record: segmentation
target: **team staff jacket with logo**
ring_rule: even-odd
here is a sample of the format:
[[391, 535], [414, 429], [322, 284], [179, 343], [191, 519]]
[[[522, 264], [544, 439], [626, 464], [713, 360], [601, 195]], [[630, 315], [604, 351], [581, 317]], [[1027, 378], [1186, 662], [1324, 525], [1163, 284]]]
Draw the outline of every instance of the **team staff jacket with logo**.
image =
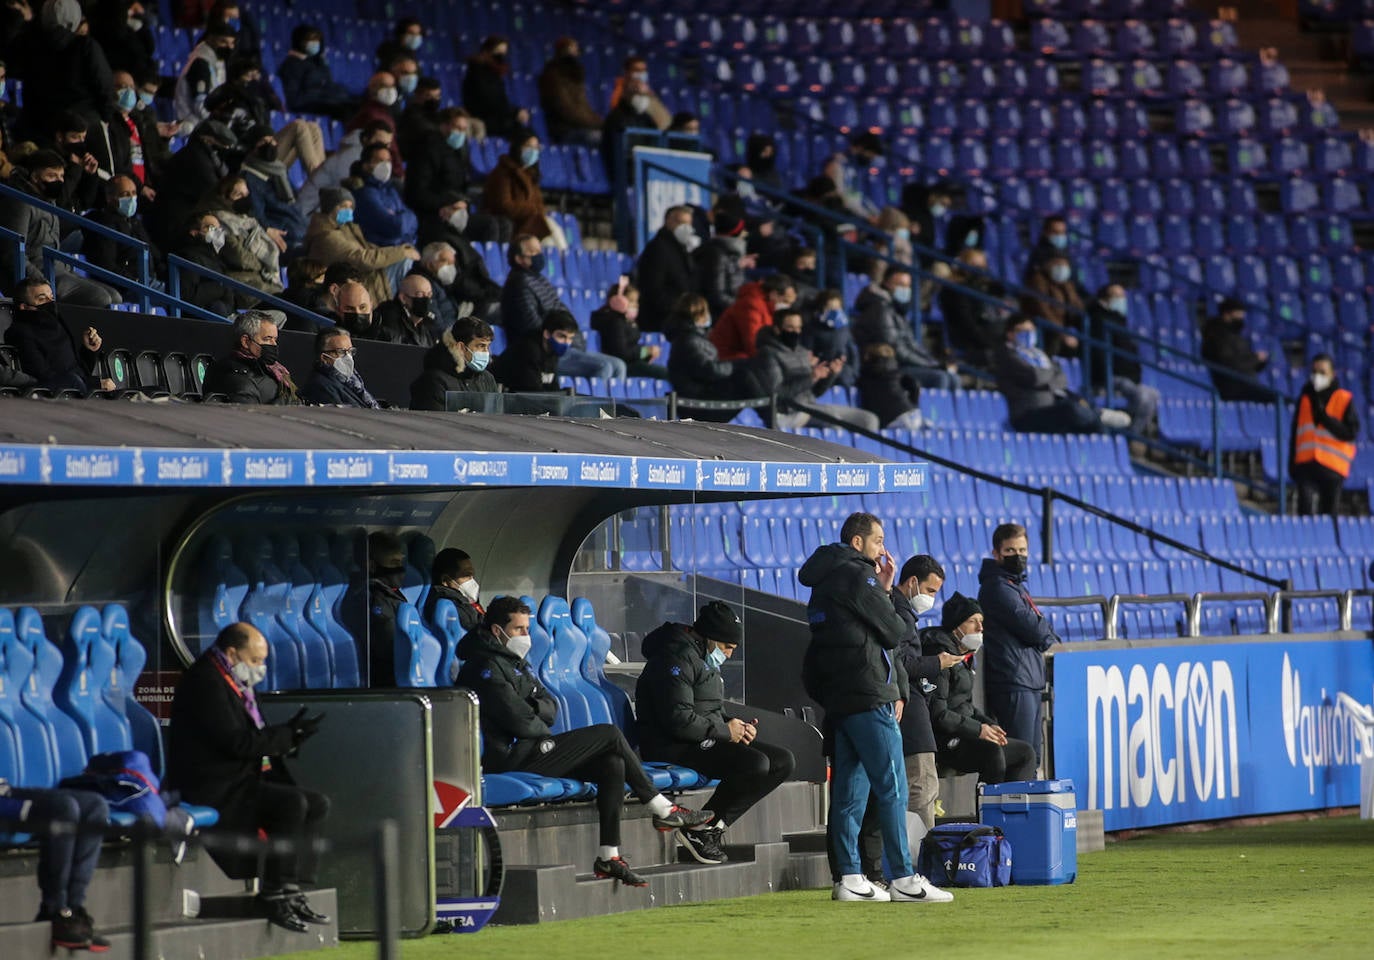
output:
[[1037, 691], [1044, 688], [1046, 680], [1043, 652], [1060, 640], [1050, 623], [1032, 602], [1024, 575], [1014, 576], [1001, 567], [996, 560], [986, 558], [979, 572], [980, 587], [978, 599], [984, 613], [985, 659], [985, 681], [990, 685], [1021, 687]]
[[879, 583], [874, 563], [847, 544], [832, 544], [820, 547], [799, 570], [798, 580], [812, 590], [808, 608], [811, 639], [803, 664], [803, 683], [807, 693], [821, 704], [830, 718], [865, 712], [908, 697], [908, 679], [897, 651], [908, 629], [895, 610], [888, 592]]
[[479, 697], [481, 730], [484, 740], [482, 768], [490, 773], [518, 769], [538, 754], [540, 743], [552, 737], [550, 726], [556, 718], [558, 704], [538, 680], [529, 664], [510, 650], [483, 626], [470, 632], [458, 642], [457, 654], [464, 663], [454, 685], [472, 689]]
[[721, 672], [705, 663], [706, 640], [690, 632], [685, 625], [669, 622], [649, 633], [641, 645], [646, 662], [636, 685], [636, 705], [640, 731], [640, 749], [644, 757], [653, 759], [662, 748], [685, 743], [698, 744], [731, 740], [731, 733], [723, 710], [724, 684]]

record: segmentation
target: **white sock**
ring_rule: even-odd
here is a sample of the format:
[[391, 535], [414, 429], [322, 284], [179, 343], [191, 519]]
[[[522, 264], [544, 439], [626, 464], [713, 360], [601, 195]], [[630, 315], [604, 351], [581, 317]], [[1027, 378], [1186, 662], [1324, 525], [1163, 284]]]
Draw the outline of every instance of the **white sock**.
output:
[[868, 888], [870, 884], [866, 876], [862, 874], [848, 874], [841, 877], [841, 883], [845, 886], [857, 892], [862, 891]]
[[662, 817], [666, 816], [671, 812], [673, 805], [670, 800], [660, 793], [651, 799], [646, 804], [653, 816]]
[[723, 819], [718, 818], [714, 818], [710, 821], [689, 829], [696, 831], [717, 830], [723, 832], [728, 825]]
[[618, 846], [601, 846], [599, 853], [600, 859], [609, 861], [620, 856]]

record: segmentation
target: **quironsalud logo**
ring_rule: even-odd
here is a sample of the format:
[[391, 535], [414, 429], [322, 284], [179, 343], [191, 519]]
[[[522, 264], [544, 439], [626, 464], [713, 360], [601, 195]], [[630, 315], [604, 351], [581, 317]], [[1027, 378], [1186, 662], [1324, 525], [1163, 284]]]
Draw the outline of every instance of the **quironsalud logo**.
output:
[[1300, 671], [1291, 664], [1289, 655], [1285, 652], [1282, 664], [1281, 691], [1281, 718], [1285, 750], [1292, 766], [1301, 766], [1306, 769], [1310, 795], [1314, 794], [1318, 768], [1346, 765], [1358, 765], [1366, 753], [1374, 754], [1374, 744], [1361, 719], [1347, 708], [1346, 699], [1358, 703], [1357, 698], [1321, 687], [1314, 703], [1304, 704]]

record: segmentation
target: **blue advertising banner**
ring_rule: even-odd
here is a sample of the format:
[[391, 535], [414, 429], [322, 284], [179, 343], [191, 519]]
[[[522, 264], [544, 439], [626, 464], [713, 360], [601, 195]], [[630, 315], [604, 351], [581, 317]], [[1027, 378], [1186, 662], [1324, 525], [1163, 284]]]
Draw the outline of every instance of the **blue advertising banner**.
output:
[[1053, 657], [1053, 715], [1054, 777], [1075, 780], [1080, 808], [1103, 810], [1106, 830], [1359, 804], [1359, 762], [1366, 753], [1374, 756], [1372, 737], [1339, 702], [1342, 691], [1364, 706], [1374, 703], [1374, 644], [1364, 640], [1209, 644], [1111, 650], [1059, 648]]
[[[637, 249], [641, 250], [648, 241], [663, 225], [666, 211], [673, 206], [688, 204], [709, 208], [712, 204], [711, 192], [698, 184], [710, 182], [711, 158], [709, 154], [640, 146], [633, 149], [635, 181], [636, 237]], [[676, 177], [675, 172], [699, 183], [690, 183]]]

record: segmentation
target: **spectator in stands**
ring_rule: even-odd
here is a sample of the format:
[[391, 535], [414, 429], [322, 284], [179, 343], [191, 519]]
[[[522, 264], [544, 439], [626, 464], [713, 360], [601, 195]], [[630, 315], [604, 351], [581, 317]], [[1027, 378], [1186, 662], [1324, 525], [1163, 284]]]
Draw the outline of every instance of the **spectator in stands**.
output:
[[886, 343], [894, 348], [899, 367], [922, 387], [955, 391], [959, 388], [959, 381], [952, 364], [943, 363], [918, 340], [908, 315], [913, 292], [911, 271], [895, 267], [888, 270], [881, 282], [868, 285], [856, 300], [854, 308], [856, 315], [852, 328], [853, 338], [860, 351], [872, 343]]
[[508, 152], [499, 158], [496, 165], [488, 176], [483, 189], [483, 207], [485, 213], [504, 218], [510, 222], [514, 233], [531, 235], [541, 242], [553, 235], [540, 186], [538, 165], [541, 153], [539, 139], [531, 130], [521, 130], [513, 134]]
[[205, 375], [204, 394], [224, 394], [230, 403], [282, 405], [299, 403], [297, 390], [288, 369], [279, 362], [277, 313], [259, 310], [247, 310], [236, 316], [233, 322], [233, 351], [212, 364]]
[[319, 28], [309, 24], [301, 24], [292, 29], [291, 46], [277, 71], [287, 106], [292, 112], [322, 114], [340, 120], [346, 120], [356, 112], [360, 104], [359, 100], [333, 78], [332, 72], [323, 55], [323, 35]]
[[[161, 183], [163, 175], [171, 159], [170, 139], [179, 129], [177, 122], [159, 122], [154, 104], [161, 80], [158, 70], [154, 69], [146, 73], [135, 75], [138, 104], [129, 116], [137, 127], [143, 152], [143, 160], [147, 170], [145, 185], [150, 184], [155, 187]], [[145, 192], [144, 197], [152, 201], [152, 196]]]
[[798, 428], [808, 425], [813, 413], [819, 412], [842, 421], [849, 426], [876, 431], [880, 426], [878, 418], [867, 410], [843, 405], [817, 402], [816, 398], [825, 392], [834, 381], [845, 361], [841, 358], [822, 362], [801, 342], [803, 322], [802, 312], [792, 306], [776, 310], [773, 324], [760, 330], [757, 336], [757, 348], [747, 367], [747, 395], [752, 396], [777, 396], [785, 411], [778, 414], [776, 426]]
[[984, 617], [979, 602], [956, 591], [943, 608], [941, 626], [922, 631], [922, 646], [927, 655], [953, 660], [948, 669], [935, 678], [928, 709], [938, 754], [932, 758], [932, 771], [936, 762], [964, 773], [977, 773], [981, 783], [994, 784], [1035, 779], [1037, 759], [1030, 742], [1010, 736], [993, 717], [978, 709], [974, 702], [975, 677], [972, 662], [984, 640]]
[[[61, 248], [60, 225], [56, 215], [27, 202], [0, 196], [0, 226], [24, 236], [27, 263], [26, 274], [30, 279], [43, 279], [46, 275], [42, 252], [44, 247]], [[26, 158], [24, 166], [17, 167], [12, 174], [8, 185], [32, 197], [50, 204], [59, 204], [64, 185], [65, 165], [64, 159], [52, 150], [39, 150]], [[55, 262], [52, 267], [57, 298], [64, 303], [101, 308], [122, 302], [120, 294], [113, 288], [94, 280], [77, 276], [66, 263]], [[0, 250], [5, 251], [5, 263], [14, 264], [18, 258], [18, 251], [7, 241], [0, 241]]]
[[401, 282], [397, 297], [378, 306], [376, 312], [376, 338], [387, 342], [419, 346], [427, 349], [434, 346], [437, 341], [433, 329], [432, 298], [432, 287], [428, 279], [411, 273]]
[[[454, 192], [465, 198], [474, 181], [471, 164], [470, 117], [461, 107], [451, 107], [439, 111], [435, 116], [436, 125], [413, 145], [407, 145], [408, 167], [405, 188], [406, 203], [422, 218], [437, 214], [441, 208], [440, 198]], [[476, 229], [475, 238], [486, 239], [491, 228], [483, 229], [484, 224], [470, 224]]]
[[[809, 557], [798, 573], [798, 580], [812, 591], [808, 605], [811, 638], [803, 662], [803, 685], [826, 712], [825, 722], [833, 740], [831, 822], [833, 826], [831, 845], [841, 877], [832, 890], [832, 900], [856, 901], [945, 902], [953, 896], [932, 886], [912, 868], [906, 821], [908, 791], [903, 769], [900, 724], [909, 694], [905, 668], [895, 654], [908, 628], [894, 609], [890, 595], [897, 572], [894, 558], [886, 551], [882, 522], [870, 513], [854, 513], [842, 524], [839, 543], [822, 546]], [[860, 824], [871, 794], [877, 808], [886, 860], [895, 879], [886, 891], [871, 884], [862, 871], [858, 847]]]
[[[192, 216], [187, 222], [180, 239], [171, 252], [195, 264], [214, 275], [229, 277], [234, 271], [230, 259], [242, 265], [250, 260], [238, 244], [227, 254], [229, 234], [216, 215], [206, 212]], [[182, 300], [221, 316], [227, 316], [235, 309], [250, 306], [251, 298], [244, 294], [236, 293], [217, 280], [198, 272], [184, 270], [180, 272], [180, 296]]]
[[336, 314], [331, 318], [336, 320], [337, 325], [349, 331], [351, 335], [360, 339], [379, 339], [379, 324], [373, 308], [369, 291], [365, 283], [356, 280], [346, 279], [339, 283], [335, 292]]
[[758, 347], [759, 332], [772, 325], [775, 317], [779, 311], [792, 308], [796, 301], [795, 287], [791, 278], [783, 274], [772, 274], [762, 280], [743, 284], [738, 296], [718, 318], [710, 333], [710, 339], [717, 349], [722, 360], [741, 360], [753, 357]]
[[51, 121], [65, 110], [74, 110], [93, 119], [107, 115], [113, 96], [111, 68], [99, 44], [81, 31], [83, 13], [78, 0], [45, 0], [33, 26], [23, 36], [22, 45], [24, 92], [21, 118], [24, 135], [31, 139], [38, 139], [52, 132]]
[[187, 220], [199, 207], [203, 200], [230, 171], [229, 161], [237, 162], [238, 139], [228, 127], [216, 120], [207, 120], [198, 125], [189, 140], [170, 160], [153, 211], [154, 217], [148, 224], [153, 235], [166, 247], [178, 238], [178, 233]]
[[630, 377], [647, 377], [665, 380], [670, 379], [667, 368], [657, 363], [661, 350], [657, 345], [641, 345], [641, 333], [637, 320], [639, 313], [639, 289], [629, 283], [628, 276], [622, 276], [619, 281], [608, 290], [606, 303], [591, 315], [591, 328], [599, 334], [602, 352], [622, 360]]
[[[993, 532], [991, 558], [984, 559], [979, 574], [979, 603], [985, 615], [986, 658], [985, 694], [988, 707], [1011, 738], [1031, 744], [1037, 766], [1041, 755], [1042, 692], [1045, 686], [1044, 652], [1061, 640], [1046, 617], [1038, 610], [1027, 587], [1028, 540], [1024, 526], [1014, 523], [1002, 523]], [[944, 623], [955, 626], [948, 612]]]
[[1135, 338], [1126, 331], [1128, 304], [1125, 288], [1118, 284], [1109, 284], [1102, 288], [1087, 310], [1086, 319], [1088, 334], [1095, 342], [1090, 347], [1090, 362], [1087, 374], [1089, 382], [1094, 391], [1106, 391], [1108, 358], [1106, 344], [1110, 343], [1115, 351], [1110, 357], [1113, 391], [1127, 400], [1127, 412], [1137, 433], [1153, 434], [1157, 429], [1157, 417], [1160, 395], [1158, 389], [1141, 383], [1142, 370], [1138, 358], [1139, 350]]
[[390, 149], [395, 135], [393, 129], [385, 121], [375, 120], [360, 129], [354, 129], [345, 134], [337, 150], [326, 159], [324, 163], [311, 174], [298, 193], [297, 205], [301, 212], [308, 216], [318, 210], [320, 191], [338, 188], [350, 175], [352, 167], [361, 157], [364, 150], [375, 144], [382, 144]]
[[349, 332], [339, 327], [327, 327], [317, 331], [315, 343], [316, 363], [301, 395], [303, 400], [314, 404], [377, 409], [382, 405], [370, 394], [356, 369], [356, 352]]
[[508, 59], [509, 43], [506, 37], [492, 34], [484, 39], [478, 52], [467, 61], [467, 68], [462, 85], [462, 105], [475, 117], [481, 120], [486, 128], [486, 135], [507, 138], [514, 143], [528, 127], [530, 119], [528, 110], [511, 102], [507, 89], [507, 79], [510, 69]]
[[[913, 182], [904, 186], [900, 205], [902, 210], [908, 217], [913, 241], [928, 248], [939, 249], [942, 245], [942, 233], [952, 205], [951, 191], [945, 183], [925, 184]], [[927, 265], [924, 258], [922, 264]]]
[[851, 387], [856, 382], [859, 355], [853, 340], [848, 317], [844, 309], [842, 292], [835, 289], [826, 289], [815, 294], [808, 305], [802, 343], [822, 361], [841, 359], [845, 361], [839, 373], [838, 382]]
[[446, 548], [436, 553], [431, 569], [431, 588], [427, 597], [423, 613], [427, 623], [436, 624], [435, 608], [439, 600], [447, 600], [453, 603], [459, 619], [459, 623], [464, 633], [474, 630], [480, 625], [485, 610], [479, 601], [480, 586], [475, 574], [475, 567], [469, 554], [457, 548]]
[[1360, 427], [1353, 393], [1341, 387], [1336, 378], [1334, 364], [1330, 355], [1324, 353], [1313, 356], [1310, 378], [1304, 385], [1297, 401], [1290, 435], [1288, 473], [1296, 485], [1298, 515], [1338, 515], [1342, 488], [1350, 474]]
[[[628, 178], [632, 172], [631, 157], [634, 146], [657, 146], [659, 142], [658, 129], [650, 112], [652, 104], [651, 91], [646, 81], [630, 80], [625, 87], [625, 94], [606, 115], [601, 129], [600, 148], [608, 180], [615, 182], [617, 160], [622, 164]], [[656, 132], [652, 135], [623, 135], [627, 129], [645, 129]]]
[[[88, 218], [96, 223], [149, 247], [149, 280], [153, 281], [166, 270], [162, 256], [153, 243], [137, 214], [139, 205], [138, 188], [134, 180], [127, 176], [116, 176], [107, 182], [104, 191], [105, 203], [101, 208], [90, 213]], [[132, 245], [121, 243], [92, 231], [83, 231], [82, 249], [86, 257], [93, 265], [121, 275], [131, 280], [139, 280], [139, 250]]]
[[554, 392], [560, 389], [558, 381], [562, 360], [573, 348], [579, 329], [573, 315], [560, 305], [549, 311], [542, 320], [540, 332], [512, 337], [505, 351], [496, 358], [493, 372], [498, 381], [510, 392]]
[[182, 134], [189, 134], [200, 123], [210, 118], [207, 102], [209, 95], [227, 81], [227, 65], [236, 48], [237, 32], [223, 23], [208, 23], [202, 38], [189, 54], [176, 83], [175, 110]]
[[[86, 950], [97, 953], [109, 951], [111, 943], [94, 929], [94, 921], [85, 906], [88, 888], [98, 866], [104, 832], [108, 825], [109, 811], [106, 801], [98, 792], [65, 788], [53, 789], [15, 786], [0, 777], [0, 800], [20, 804], [24, 808], [20, 817], [24, 829], [37, 834], [39, 850], [37, 876], [41, 899], [35, 922], [51, 923], [50, 940], [53, 949]], [[7, 829], [15, 824], [5, 823]]]
[[295, 192], [291, 185], [287, 169], [290, 164], [281, 160], [281, 147], [269, 125], [252, 128], [244, 143], [251, 149], [243, 163], [240, 171], [244, 180], [249, 212], [267, 230], [281, 254], [299, 247], [304, 241], [307, 225], [306, 219], [297, 206]]
[[632, 55], [623, 62], [623, 74], [617, 78], [613, 87], [609, 103], [610, 108], [614, 110], [628, 93], [631, 85], [641, 85], [648, 89], [649, 103], [647, 111], [655, 127], [661, 131], [666, 130], [671, 124], [672, 114], [649, 85], [650, 81], [648, 63], [644, 56]]
[[[743, 295], [743, 289], [746, 285], [746, 272], [757, 265], [757, 256], [747, 253], [747, 238], [746, 225], [743, 215], [728, 210], [718, 210], [715, 217], [714, 236], [702, 245], [695, 255], [698, 286], [716, 316], [725, 321], [725, 312]], [[727, 347], [717, 340], [723, 353], [746, 357], [752, 353], [752, 337], [746, 337], [747, 342], [737, 345], [740, 349]], [[720, 333], [724, 328], [718, 323], [715, 333]]]
[[389, 151], [379, 144], [365, 149], [359, 161], [362, 174], [362, 185], [353, 191], [355, 203], [355, 221], [368, 242], [381, 246], [414, 245], [417, 239], [418, 223], [416, 216], [405, 204], [397, 183], [393, 178]]
[[390, 144], [393, 174], [398, 177], [405, 176], [402, 155], [396, 136], [397, 128], [398, 103], [400, 96], [395, 77], [389, 72], [382, 71], [374, 74], [367, 84], [366, 95], [357, 112], [346, 126], [345, 130], [364, 129], [375, 123], [383, 126], [391, 135]]
[[[911, 225], [910, 219], [897, 207], [885, 206], [878, 212], [874, 225], [887, 235], [887, 240], [878, 242], [877, 247], [902, 264], [910, 264], [914, 262]], [[868, 275], [876, 281], [881, 279], [889, 268], [887, 261], [879, 260], [869, 264]]]
[[986, 232], [986, 223], [980, 215], [960, 214], [951, 217], [946, 230], [944, 249], [946, 255], [955, 257], [967, 250], [981, 250]]
[[390, 38], [382, 42], [375, 51], [376, 62], [382, 70], [398, 56], [405, 55], [413, 57], [422, 48], [425, 37], [424, 23], [414, 17], [402, 17], [397, 20]]
[[744, 168], [748, 170], [752, 181], [780, 190], [786, 190], [789, 186], [783, 179], [777, 168], [777, 155], [776, 142], [773, 136], [767, 133], [753, 133], [746, 139]]
[[265, 227], [254, 217], [252, 200], [246, 178], [240, 175], [226, 177], [218, 186], [207, 206], [224, 230], [224, 245], [217, 253], [227, 269], [226, 276], [274, 296], [282, 292], [280, 280], [280, 258], [286, 249], [286, 240], [281, 231]]
[[135, 76], [157, 66], [155, 42], [142, 0], [105, 0], [90, 11], [90, 33], [99, 45], [112, 71], [124, 71]]
[[683, 295], [697, 292], [696, 265], [692, 255], [701, 242], [693, 226], [693, 211], [689, 205], [670, 207], [665, 213], [664, 224], [642, 249], [634, 270], [634, 278], [641, 291], [641, 328], [650, 331], [666, 330], [669, 313]]
[[1022, 281], [1028, 285], [1033, 272], [1054, 257], [1063, 257], [1069, 260], [1071, 278], [1074, 272], [1069, 250], [1070, 234], [1068, 222], [1065, 216], [1057, 214], [1046, 218], [1042, 224], [1041, 233], [1029, 256]]
[[574, 37], [564, 36], [555, 41], [554, 55], [546, 64], [538, 79], [540, 102], [552, 142], [594, 147], [600, 146], [603, 118], [591, 105], [588, 97], [586, 71], [580, 56], [580, 45]]
[[15, 292], [15, 308], [10, 326], [5, 332], [5, 342], [14, 347], [18, 355], [21, 369], [37, 381], [37, 385], [55, 392], [70, 389], [86, 394], [95, 389], [114, 390], [114, 381], [100, 376], [102, 360], [102, 339], [95, 327], [87, 326], [79, 338], [61, 316], [51, 286], [40, 277], [30, 277], [20, 282]]
[[411, 410], [445, 410], [447, 392], [482, 393], [497, 393], [501, 389], [489, 367], [491, 360], [490, 351], [494, 332], [486, 321], [474, 316], [459, 318], [440, 338], [440, 342], [425, 353], [421, 375], [411, 384]]
[[254, 55], [261, 52], [261, 37], [253, 17], [243, 15], [244, 9], [239, 0], [214, 0], [207, 13], [205, 21], [207, 29], [213, 24], [223, 24], [236, 33], [238, 41], [237, 48]]
[[342, 261], [367, 272], [364, 281], [371, 299], [375, 304], [387, 300], [408, 271], [411, 263], [419, 259], [419, 253], [412, 244], [381, 247], [368, 242], [353, 219], [354, 201], [352, 193], [342, 188], [320, 191], [320, 211], [312, 217], [307, 232], [305, 254], [329, 265]]
[[842, 201], [844, 210], [858, 221], [868, 223], [875, 222], [879, 211], [863, 190], [871, 168], [884, 151], [881, 139], [869, 130], [852, 137], [848, 151], [831, 155], [822, 169], [822, 174], [832, 181]]
[[727, 716], [724, 709], [725, 688], [721, 668], [744, 640], [743, 624], [727, 603], [712, 601], [702, 605], [693, 624], [666, 622], [645, 636], [642, 647], [645, 663], [635, 687], [641, 755], [647, 760], [681, 764], [720, 781], [707, 805], [714, 815], [705, 824], [677, 830], [678, 843], [699, 863], [720, 864], [728, 859], [721, 844], [725, 830], [793, 774], [796, 758], [785, 748], [758, 739], [757, 722]]
[[154, 120], [151, 129], [139, 118], [137, 89], [132, 75], [123, 71], [114, 73], [115, 95], [114, 106], [108, 121], [102, 120], [90, 126], [86, 136], [89, 151], [97, 160], [97, 179], [105, 179], [106, 185], [113, 176], [127, 176], [135, 179], [143, 195], [151, 201], [156, 195], [152, 187], [155, 177], [152, 154], [160, 149], [153, 141], [160, 139]]
[[[80, 114], [70, 110], [60, 113], [54, 122], [55, 135], [52, 147], [65, 161], [63, 194], [56, 204], [70, 211], [80, 213], [99, 205], [103, 184], [99, 172], [99, 162], [88, 147], [88, 120]], [[63, 233], [70, 232], [71, 228], [64, 224], [61, 229]]]
[[951, 278], [960, 286], [969, 288], [982, 296], [976, 296], [954, 285], [944, 286], [939, 295], [939, 303], [949, 344], [963, 354], [972, 366], [989, 368], [994, 353], [1003, 339], [1006, 323], [1011, 311], [1001, 300], [1005, 291], [987, 275], [989, 267], [986, 253], [980, 249], [969, 248], [960, 252], [956, 258], [964, 269], [955, 269]]
[[1007, 324], [1004, 340], [994, 355], [993, 366], [998, 388], [1006, 398], [1011, 426], [1018, 431], [1045, 433], [1097, 433], [1105, 428], [1124, 429], [1132, 424], [1130, 417], [1121, 411], [1095, 408], [1091, 402], [1069, 390], [1067, 378], [1060, 364], [1038, 347], [1038, 335], [1032, 320], [1014, 316]]
[[1242, 301], [1228, 298], [1222, 301], [1216, 317], [1208, 321], [1203, 331], [1201, 350], [1203, 359], [1214, 365], [1209, 371], [1215, 388], [1224, 400], [1271, 403], [1275, 393], [1259, 383], [1258, 374], [1268, 366], [1269, 351], [1254, 349], [1244, 331], [1246, 306]]
[[926, 422], [919, 408], [920, 386], [909, 373], [903, 372], [897, 361], [895, 349], [887, 343], [873, 342], [863, 348], [860, 373], [857, 383], [861, 407], [875, 416], [883, 428], [918, 430], [925, 426]]
[[464, 636], [457, 649], [463, 664], [457, 683], [478, 693], [482, 732], [485, 744], [482, 765], [485, 772], [521, 771], [554, 777], [574, 776], [596, 782], [600, 823], [599, 854], [593, 865], [595, 875], [633, 886], [648, 886], [648, 881], [635, 873], [619, 852], [620, 828], [626, 786], [650, 810], [654, 826], [661, 831], [688, 829], [706, 822], [711, 815], [675, 805], [655, 789], [621, 731], [611, 724], [597, 724], [554, 735], [550, 729], [557, 715], [557, 703], [538, 681], [525, 659], [530, 647], [529, 629], [530, 609], [516, 597], [499, 597], [489, 604], [481, 626]]
[[508, 251], [509, 272], [503, 288], [501, 301], [502, 324], [509, 339], [537, 334], [542, 328], [542, 322], [550, 311], [564, 307], [557, 291], [545, 274], [546, 259], [537, 237], [524, 233], [513, 240]]
[[330, 919], [314, 910], [300, 885], [314, 882], [316, 863], [315, 840], [331, 806], [328, 797], [295, 785], [283, 759], [296, 753], [318, 730], [324, 715], [308, 716], [304, 707], [283, 724], [266, 724], [253, 691], [266, 677], [270, 648], [264, 635], [249, 623], [236, 623], [222, 629], [212, 646], [189, 667], [178, 683], [171, 707], [171, 730], [167, 784], [189, 802], [213, 806], [219, 813], [218, 830], [253, 837], [263, 832], [272, 839], [292, 842], [289, 852], [270, 847], [263, 852], [258, 900], [271, 923], [304, 934], [308, 924], [327, 924]]
[[[428, 243], [421, 251], [421, 261], [413, 267], [409, 276], [425, 278], [430, 284], [432, 293], [431, 308], [431, 331], [437, 335], [450, 327], [458, 319], [462, 305], [439, 279], [439, 273], [456, 280], [455, 252], [451, 245], [444, 243]], [[473, 307], [467, 307], [470, 313]], [[496, 291], [499, 297], [499, 286]]]
[[1028, 317], [1043, 319], [1056, 326], [1042, 327], [1042, 349], [1050, 356], [1078, 356], [1079, 340], [1070, 330], [1082, 327], [1084, 307], [1073, 279], [1071, 263], [1067, 255], [1057, 253], [1037, 262], [1029, 269], [1025, 284], [1034, 295], [1026, 294], [1021, 297], [1021, 312]]
[[366, 685], [372, 689], [396, 687], [395, 654], [397, 634], [397, 616], [400, 605], [408, 602], [401, 589], [406, 573], [406, 549], [400, 538], [390, 531], [373, 531], [367, 537], [367, 583], [353, 585], [344, 599], [344, 609], [348, 617], [353, 635], [366, 648], [359, 651], [360, 662], [367, 664]]
[[274, 111], [280, 111], [283, 107], [272, 88], [263, 84], [262, 66], [256, 55], [234, 54], [226, 66], [226, 82], [211, 92], [205, 99], [205, 109], [211, 116], [227, 124], [241, 142], [248, 156], [254, 156], [264, 138], [272, 138], [275, 151], [264, 158], [279, 160], [284, 170], [299, 160], [307, 175], [322, 164], [326, 157], [321, 129], [317, 121], [300, 118], [293, 119], [274, 132], [271, 124]]
[[436, 131], [438, 126], [437, 116], [442, 106], [443, 94], [441, 81], [433, 77], [421, 76], [416, 82], [415, 91], [405, 98], [405, 106], [397, 122], [397, 138], [403, 155], [411, 159], [425, 136]]
[[682, 295], [668, 319], [667, 334], [673, 346], [669, 359], [670, 378], [676, 392], [685, 396], [703, 399], [729, 399], [737, 396], [739, 386], [735, 361], [720, 359], [717, 348], [708, 335], [712, 326], [710, 311], [704, 297], [697, 294], [687, 293]]
[[282, 299], [317, 313], [323, 314], [331, 309], [324, 283], [325, 273], [325, 265], [319, 261], [306, 257], [297, 257], [286, 267], [287, 279], [287, 288], [279, 295]]
[[[401, 102], [409, 104], [419, 87], [420, 79], [419, 63], [410, 53], [400, 53], [393, 57], [381, 68], [395, 77]], [[398, 141], [401, 134], [398, 116]]]
[[[474, 314], [489, 318], [501, 298], [502, 288], [491, 277], [485, 260], [465, 234], [471, 229], [467, 201], [458, 194], [452, 192], [439, 195], [440, 206], [437, 214], [421, 218], [419, 238], [425, 250], [448, 247], [448, 253], [436, 253], [437, 259], [429, 260], [432, 283], [437, 279], [447, 289], [455, 305], [471, 303]], [[446, 281], [437, 273], [447, 265], [453, 268], [445, 271]], [[503, 220], [502, 224], [509, 228], [508, 222]]]
[[0, 390], [25, 391], [37, 385], [37, 380], [32, 376], [22, 371], [17, 365], [13, 365], [8, 357], [0, 352]]

